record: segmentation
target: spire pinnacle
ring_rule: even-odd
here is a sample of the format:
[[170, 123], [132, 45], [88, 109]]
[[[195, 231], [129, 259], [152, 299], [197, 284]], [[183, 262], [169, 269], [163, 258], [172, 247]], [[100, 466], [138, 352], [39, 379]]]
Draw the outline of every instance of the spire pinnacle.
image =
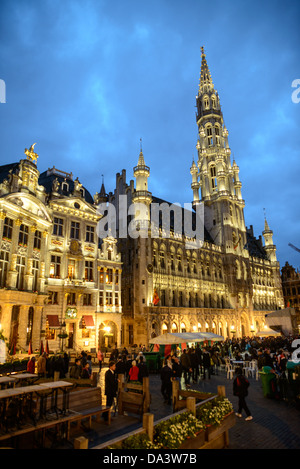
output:
[[206, 56], [204, 51], [204, 47], [202, 45], [201, 50], [201, 56], [202, 60], [201, 67], [200, 81], [199, 86], [199, 91], [202, 91], [204, 86], [207, 85], [213, 89], [214, 87], [209, 69], [206, 59]]

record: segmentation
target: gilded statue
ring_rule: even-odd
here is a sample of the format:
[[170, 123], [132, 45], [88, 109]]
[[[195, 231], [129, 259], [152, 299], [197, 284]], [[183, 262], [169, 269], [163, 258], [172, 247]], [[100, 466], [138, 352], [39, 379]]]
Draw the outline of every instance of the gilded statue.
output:
[[35, 143], [31, 145], [29, 149], [25, 148], [24, 154], [25, 153], [27, 155], [27, 159], [35, 163], [37, 162], [38, 154], [34, 152], [34, 146], [37, 144]]

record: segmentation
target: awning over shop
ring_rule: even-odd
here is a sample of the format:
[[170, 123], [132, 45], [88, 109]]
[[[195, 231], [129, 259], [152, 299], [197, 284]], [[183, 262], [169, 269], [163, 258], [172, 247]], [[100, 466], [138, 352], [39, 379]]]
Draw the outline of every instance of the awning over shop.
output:
[[83, 315], [83, 319], [86, 327], [93, 327], [95, 326], [93, 316], [91, 315]]
[[60, 327], [60, 323], [59, 320], [58, 315], [54, 315], [50, 314], [52, 315], [47, 315], [47, 321], [50, 328], [53, 328]]

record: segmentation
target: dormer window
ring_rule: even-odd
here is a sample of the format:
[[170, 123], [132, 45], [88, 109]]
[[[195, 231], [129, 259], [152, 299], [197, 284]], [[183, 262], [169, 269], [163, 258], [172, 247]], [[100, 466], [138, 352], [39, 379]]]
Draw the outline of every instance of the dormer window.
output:
[[63, 181], [61, 188], [62, 186], [62, 191], [64, 192], [68, 192], [69, 190], [69, 185], [68, 183], [64, 181], [64, 183]]

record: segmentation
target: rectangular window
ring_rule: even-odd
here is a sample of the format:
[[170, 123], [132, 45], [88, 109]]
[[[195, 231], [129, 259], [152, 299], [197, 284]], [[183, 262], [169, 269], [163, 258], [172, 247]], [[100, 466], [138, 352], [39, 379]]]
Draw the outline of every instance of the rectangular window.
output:
[[115, 293], [115, 306], [119, 306], [119, 294], [117, 293]]
[[34, 236], [34, 248], [40, 250], [41, 248], [41, 236], [42, 236], [40, 231], [36, 230]]
[[80, 237], [80, 224], [81, 223], [72, 221], [71, 224], [70, 238], [73, 239], [77, 239], [77, 241]]
[[106, 292], [106, 305], [108, 306], [112, 306], [112, 292]]
[[108, 284], [112, 284], [113, 278], [113, 270], [109, 268], [108, 267], [106, 274], [106, 283]]
[[92, 294], [84, 294], [83, 297], [83, 306], [92, 306]]
[[75, 260], [69, 259], [68, 264], [68, 278], [69, 280], [73, 280], [75, 277]]
[[94, 226], [86, 226], [86, 242], [93, 243], [94, 243]]
[[60, 274], [61, 258], [60, 256], [52, 255], [51, 256], [50, 270], [49, 274], [50, 278], [60, 278]]
[[53, 235], [62, 236], [63, 236], [63, 219], [55, 217], [54, 217], [53, 234]]
[[9, 252], [5, 251], [0, 251], [0, 287], [2, 288], [6, 286], [7, 276], [9, 261]]
[[93, 261], [85, 261], [85, 280], [88, 281], [93, 281]]
[[25, 264], [26, 260], [24, 256], [17, 256], [17, 258], [16, 269], [18, 273], [17, 277], [16, 288], [20, 290], [21, 290], [24, 288], [25, 268]]
[[51, 305], [58, 305], [58, 292], [53, 291], [49, 291], [48, 294], [48, 304]]
[[99, 293], [99, 305], [102, 306], [104, 305], [104, 293], [105, 292], [101, 291]]
[[33, 280], [32, 290], [34, 291], [38, 291], [38, 286], [39, 268], [39, 261], [35, 259], [34, 258], [32, 266]]
[[4, 220], [3, 234], [3, 238], [5, 238], [11, 240], [12, 238], [13, 220], [9, 218], [6, 217]]
[[74, 293], [68, 293], [67, 296], [67, 305], [76, 305], [76, 294]]
[[20, 225], [19, 236], [19, 245], [27, 246], [28, 242], [28, 226], [23, 224]]

